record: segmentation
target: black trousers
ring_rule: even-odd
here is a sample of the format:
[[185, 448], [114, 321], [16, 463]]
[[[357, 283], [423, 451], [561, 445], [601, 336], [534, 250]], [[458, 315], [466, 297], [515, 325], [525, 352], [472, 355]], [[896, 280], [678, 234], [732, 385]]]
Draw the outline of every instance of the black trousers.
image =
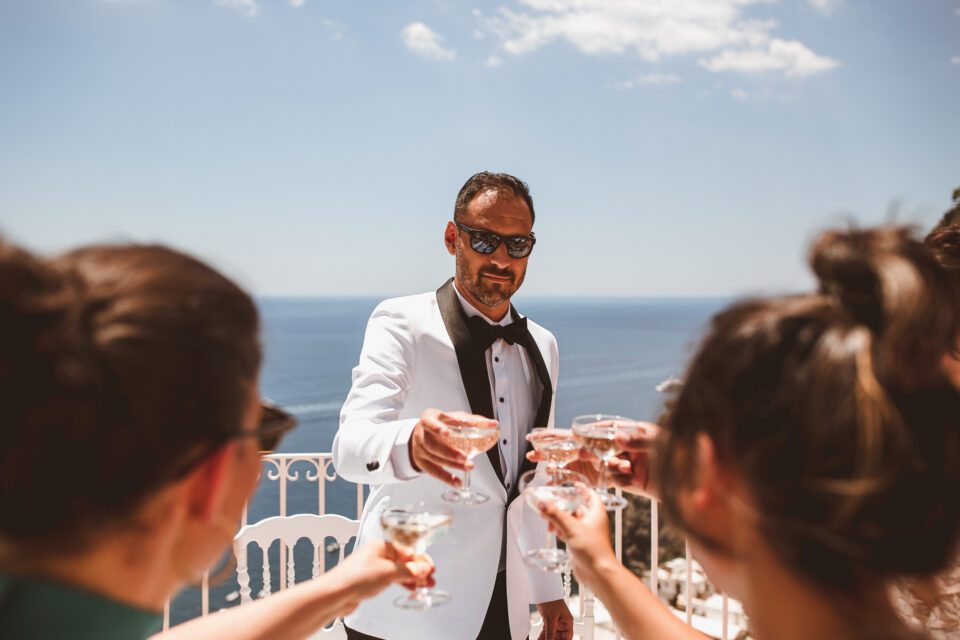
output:
[[[477, 640], [511, 640], [506, 585], [506, 571], [500, 571], [497, 575], [492, 596]], [[365, 634], [346, 628], [348, 640], [386, 640]], [[459, 640], [454, 637], [449, 640]]]

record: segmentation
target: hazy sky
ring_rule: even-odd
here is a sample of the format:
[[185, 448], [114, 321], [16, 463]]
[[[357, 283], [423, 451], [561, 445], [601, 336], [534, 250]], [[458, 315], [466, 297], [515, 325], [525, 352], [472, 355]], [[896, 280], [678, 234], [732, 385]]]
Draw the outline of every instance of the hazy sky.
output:
[[804, 251], [816, 230], [851, 218], [870, 224], [890, 217], [930, 226], [948, 206], [950, 192], [960, 181], [960, 0], [298, 0], [0, 0], [0, 232], [37, 250], [52, 251], [95, 240], [166, 241], [204, 256], [261, 294], [370, 294], [415, 292], [437, 287], [454, 269], [441, 240], [457, 191], [469, 174], [485, 169], [508, 171], [529, 182], [536, 203], [538, 239], [524, 290], [525, 294], [694, 295], [788, 290], [809, 285]]

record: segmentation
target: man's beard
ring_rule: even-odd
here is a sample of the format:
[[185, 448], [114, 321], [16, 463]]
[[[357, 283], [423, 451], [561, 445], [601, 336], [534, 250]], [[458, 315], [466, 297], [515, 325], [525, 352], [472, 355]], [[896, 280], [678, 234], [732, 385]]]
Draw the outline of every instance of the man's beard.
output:
[[[462, 253], [458, 250], [456, 256], [456, 267], [458, 278], [466, 290], [477, 300], [489, 307], [496, 307], [508, 301], [519, 288], [523, 281], [522, 275], [518, 280], [516, 273], [512, 270], [501, 270], [490, 267], [483, 268], [475, 273], [471, 272]], [[488, 281], [480, 276], [485, 273], [510, 277], [510, 281], [501, 283]]]

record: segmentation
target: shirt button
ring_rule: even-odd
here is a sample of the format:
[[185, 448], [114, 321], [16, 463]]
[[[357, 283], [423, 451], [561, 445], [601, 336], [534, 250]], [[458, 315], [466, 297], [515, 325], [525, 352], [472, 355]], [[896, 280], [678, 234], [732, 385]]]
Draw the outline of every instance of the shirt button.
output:
[[503, 445], [507, 445], [508, 441], [509, 440], [505, 439], [502, 441]]
[[504, 403], [505, 401], [504, 397], [500, 397], [499, 400], [500, 403]]
[[495, 362], [499, 362], [500, 361], [499, 357], [496, 357], [494, 358]]
[[505, 485], [508, 490], [509, 488], [510, 490], [511, 484], [510, 482], [507, 482], [506, 485]]

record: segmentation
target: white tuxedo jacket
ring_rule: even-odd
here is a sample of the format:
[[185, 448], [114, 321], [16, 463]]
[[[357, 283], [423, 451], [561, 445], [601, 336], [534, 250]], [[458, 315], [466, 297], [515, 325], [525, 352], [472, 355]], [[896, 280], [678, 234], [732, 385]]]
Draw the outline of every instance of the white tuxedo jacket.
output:
[[[562, 577], [526, 568], [520, 550], [542, 546], [548, 537], [544, 521], [520, 499], [513, 500], [507, 509], [508, 493], [487, 456], [476, 456], [471, 486], [491, 497], [485, 504], [464, 506], [446, 503], [439, 497], [449, 487], [425, 474], [406, 481], [397, 478], [390, 456], [399, 435], [412, 426], [426, 408], [471, 411], [471, 404], [462, 378], [455, 346], [442, 317], [437, 292], [385, 300], [374, 311], [368, 323], [358, 366], [353, 370], [352, 387], [341, 412], [339, 429], [333, 444], [334, 464], [339, 475], [350, 481], [372, 485], [361, 519], [357, 544], [381, 537], [380, 516], [385, 508], [424, 501], [450, 505], [455, 513], [451, 531], [428, 550], [435, 562], [437, 586], [452, 595], [449, 603], [424, 611], [406, 611], [393, 606], [393, 599], [407, 592], [396, 586], [365, 602], [346, 619], [347, 627], [386, 640], [474, 640], [479, 632], [495, 585], [506, 519], [506, 570], [511, 634], [514, 640], [525, 639], [529, 633], [530, 605], [563, 598]], [[528, 320], [528, 327], [538, 347], [551, 382], [551, 390], [556, 390], [558, 359], [556, 340], [550, 332]], [[526, 426], [553, 426], [555, 392], [551, 397], [547, 424]]]

